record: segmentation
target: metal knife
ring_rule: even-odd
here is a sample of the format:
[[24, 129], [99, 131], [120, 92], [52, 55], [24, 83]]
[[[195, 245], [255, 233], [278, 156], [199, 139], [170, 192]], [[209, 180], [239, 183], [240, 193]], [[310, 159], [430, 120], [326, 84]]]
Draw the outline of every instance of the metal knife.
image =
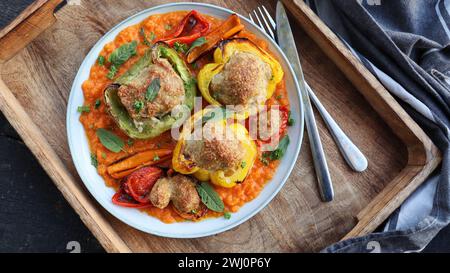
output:
[[288, 60], [289, 60], [298, 80], [302, 98], [305, 115], [305, 121], [309, 138], [314, 165], [319, 187], [321, 197], [324, 202], [332, 201], [334, 197], [334, 192], [332, 182], [326, 160], [314, 115], [312, 107], [305, 82], [304, 76], [298, 52], [286, 12], [282, 3], [278, 0], [276, 11], [276, 17], [278, 44], [285, 54]]

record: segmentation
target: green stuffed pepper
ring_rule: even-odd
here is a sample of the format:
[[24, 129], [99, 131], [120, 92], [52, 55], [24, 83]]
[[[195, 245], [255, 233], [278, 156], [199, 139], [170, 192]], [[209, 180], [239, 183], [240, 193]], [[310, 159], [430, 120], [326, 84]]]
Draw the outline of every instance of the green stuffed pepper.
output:
[[181, 57], [172, 49], [163, 44], [157, 43], [150, 49], [126, 72], [105, 89], [104, 96], [109, 114], [113, 117], [120, 129], [124, 131], [129, 137], [137, 139], [146, 139], [155, 137], [170, 129], [175, 122], [182, 122], [186, 115], [173, 115], [172, 111], [177, 107], [183, 107], [190, 112], [193, 106], [197, 88], [195, 79]]

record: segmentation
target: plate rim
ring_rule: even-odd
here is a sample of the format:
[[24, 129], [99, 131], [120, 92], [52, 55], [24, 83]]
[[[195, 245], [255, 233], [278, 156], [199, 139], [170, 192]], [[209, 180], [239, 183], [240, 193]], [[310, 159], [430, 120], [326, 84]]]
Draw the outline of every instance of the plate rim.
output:
[[[177, 3], [170, 3], [159, 5], [145, 9], [130, 16], [118, 23], [102, 36], [91, 48], [84, 58], [73, 81], [69, 96], [66, 114], [66, 130], [70, 154], [78, 175], [79, 175], [84, 185], [96, 202], [100, 204], [107, 212], [111, 214], [117, 219], [131, 227], [146, 233], [168, 238], [175, 238], [182, 239], [206, 237], [221, 233], [236, 227], [247, 221], [257, 214], [267, 206], [280, 191], [284, 186], [291, 174], [299, 155], [303, 141], [304, 133], [304, 115], [303, 102], [297, 78], [286, 56], [277, 43], [272, 40], [266, 33], [260, 30], [255, 24], [245, 17], [238, 13], [230, 9], [207, 3], [185, 2], [179, 2]], [[178, 6], [189, 6], [193, 8], [186, 8], [186, 10], [193, 9], [196, 7], [202, 7], [214, 9], [231, 14], [237, 14], [241, 20], [242, 20], [258, 29], [259, 34], [276, 49], [288, 66], [289, 71], [292, 76], [298, 99], [299, 106], [300, 128], [297, 147], [295, 147], [294, 155], [285, 175], [280, 183], [266, 199], [264, 202], [237, 221], [223, 227], [200, 233], [186, 235], [182, 234], [177, 235], [153, 230], [149, 231], [140, 225], [135, 223], [130, 223], [123, 219], [116, 210], [110, 208], [103, 202], [101, 198], [95, 195], [95, 191], [90, 183], [85, 182], [87, 179], [81, 170], [84, 168], [74, 157], [74, 141], [70, 132], [72, 120], [70, 112], [73, 107], [76, 86], [75, 85], [80, 79], [82, 72], [81, 68], [87, 65], [88, 56], [92, 53], [93, 49], [102, 44], [107, 37], [116, 30], [131, 20], [146, 13], [153, 12], [165, 8], [175, 7]], [[272, 178], [268, 183], [274, 182]], [[145, 214], [143, 216], [153, 217]], [[258, 195], [255, 200], [259, 197]]]

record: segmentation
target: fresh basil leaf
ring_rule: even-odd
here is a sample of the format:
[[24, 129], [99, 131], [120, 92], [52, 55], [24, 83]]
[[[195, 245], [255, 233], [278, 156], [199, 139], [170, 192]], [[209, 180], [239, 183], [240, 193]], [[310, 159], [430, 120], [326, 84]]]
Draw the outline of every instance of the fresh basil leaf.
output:
[[289, 136], [287, 135], [280, 140], [278, 147], [275, 150], [270, 153], [270, 159], [273, 160], [277, 160], [281, 159], [284, 155], [290, 142]]
[[[205, 114], [202, 118], [202, 124], [212, 120], [224, 119], [228, 119], [232, 113], [225, 108], [223, 107], [217, 107], [217, 108], [211, 111], [207, 117]], [[219, 114], [220, 110], [223, 113]]]
[[196, 39], [191, 45], [190, 49], [186, 52], [188, 53], [191, 52], [194, 48], [199, 47], [206, 43], [207, 41], [205, 37], [201, 37], [197, 39]]
[[160, 78], [154, 78], [148, 87], [145, 95], [145, 99], [148, 101], [152, 102], [157, 96], [161, 86], [160, 85]]
[[100, 128], [96, 130], [96, 135], [99, 137], [101, 144], [109, 150], [116, 153], [120, 152], [123, 148], [124, 144], [123, 140], [113, 133], [103, 128]]
[[215, 191], [213, 187], [208, 184], [210, 183], [205, 182], [201, 182], [203, 183], [197, 184], [197, 191], [202, 201], [207, 207], [209, 209], [213, 211], [220, 212], [224, 211], [224, 204], [217, 192]]
[[86, 105], [82, 105], [84, 106], [79, 106], [77, 109], [78, 112], [81, 113], [89, 113], [90, 111], [90, 107]]
[[129, 58], [137, 54], [136, 47], [137, 49], [137, 41], [132, 41], [132, 42], [124, 44], [112, 52], [109, 57], [108, 60], [111, 64], [117, 67], [121, 65], [126, 62]]

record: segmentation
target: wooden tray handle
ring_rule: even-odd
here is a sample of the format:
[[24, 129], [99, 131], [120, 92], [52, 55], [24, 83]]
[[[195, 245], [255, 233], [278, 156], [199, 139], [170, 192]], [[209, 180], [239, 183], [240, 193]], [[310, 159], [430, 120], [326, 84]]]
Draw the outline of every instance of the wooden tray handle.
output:
[[49, 143], [41, 133], [39, 129], [27, 114], [22, 106], [0, 77], [0, 108], [1, 110], [17, 132], [21, 135], [26, 145], [38, 159], [44, 169], [52, 179], [65, 198], [75, 210], [85, 224], [99, 240], [104, 248], [109, 252], [132, 252], [112, 227], [109, 222], [96, 206], [94, 202], [86, 193], [74, 178], [69, 173]]
[[4, 63], [25, 47], [41, 33], [54, 24], [56, 20], [54, 13], [55, 8], [63, 2], [63, 0], [49, 0], [16, 26], [0, 39], [0, 63]]

